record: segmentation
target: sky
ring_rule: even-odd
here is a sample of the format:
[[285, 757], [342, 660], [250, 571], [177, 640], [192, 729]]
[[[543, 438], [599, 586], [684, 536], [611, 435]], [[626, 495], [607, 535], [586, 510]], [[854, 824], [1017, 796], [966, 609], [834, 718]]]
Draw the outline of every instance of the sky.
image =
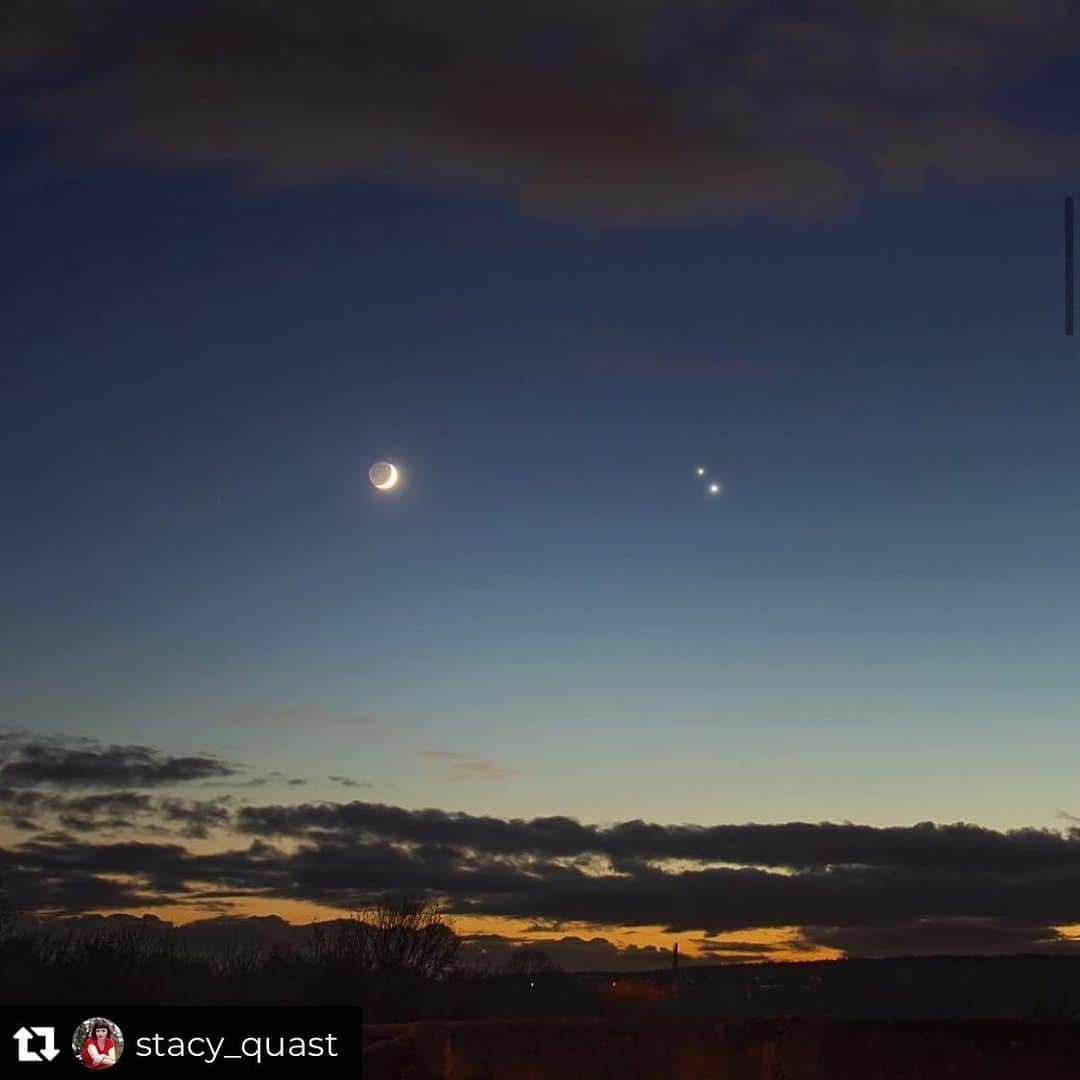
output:
[[[14, 904], [46, 914], [151, 913], [177, 922], [240, 915], [331, 916], [397, 890], [436, 895], [470, 932], [550, 941], [619, 963], [632, 943], [706, 958], [1065, 948], [1080, 915], [1076, 702], [1079, 346], [1062, 332], [1062, 199], [1078, 187], [1076, 12], [1071, 4], [837, 2], [814, 5], [592, 0], [510, 15], [495, 1], [369, 3], [92, 4], [13, 4], [2, 38], [5, 242], [2, 495], [0, 872]], [[376, 493], [366, 470], [382, 458], [402, 469], [398, 489]]]

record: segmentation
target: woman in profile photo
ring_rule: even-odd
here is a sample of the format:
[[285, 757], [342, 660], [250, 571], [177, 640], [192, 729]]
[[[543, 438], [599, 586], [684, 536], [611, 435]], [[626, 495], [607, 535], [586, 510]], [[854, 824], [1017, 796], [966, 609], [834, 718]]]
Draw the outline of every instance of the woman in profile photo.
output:
[[82, 1064], [91, 1069], [100, 1069], [109, 1067], [116, 1063], [116, 1047], [110, 1022], [102, 1017], [94, 1021], [93, 1026], [83, 1044], [81, 1055]]

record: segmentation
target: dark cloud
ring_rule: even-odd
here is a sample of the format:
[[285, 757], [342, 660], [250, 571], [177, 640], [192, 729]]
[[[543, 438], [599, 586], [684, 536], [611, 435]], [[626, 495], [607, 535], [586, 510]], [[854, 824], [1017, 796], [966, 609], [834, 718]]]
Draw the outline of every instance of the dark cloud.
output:
[[759, 210], [801, 214], [833, 209], [872, 189], [1059, 179], [1075, 174], [1079, 159], [1075, 135], [1016, 121], [1004, 104], [1043, 74], [1043, 63], [1077, 51], [1068, 2], [1037, 0], [1024, 4], [871, 0], [828, 0], [816, 5], [754, 5], [736, 0], [577, 0], [524, 6], [488, 0], [441, 4], [431, 0], [308, 0], [235, 0], [226, 4], [65, 4], [63, 17], [45, 18], [42, 5], [23, 1], [8, 10], [8, 43], [0, 58], [32, 88], [39, 109], [85, 134], [97, 148], [168, 164], [234, 166], [269, 184], [298, 184], [354, 177], [377, 177], [503, 193], [531, 212], [619, 224], [733, 216]]
[[263, 775], [250, 777], [243, 779], [234, 777], [224, 781], [207, 781], [201, 786], [210, 788], [217, 787], [227, 787], [231, 789], [252, 788], [273, 785], [299, 786], [308, 783], [304, 778], [289, 777], [284, 773], [278, 770], [273, 770]]
[[3, 903], [7, 909], [40, 913], [73, 914], [165, 906], [177, 901], [155, 883], [145, 889], [134, 880], [117, 880], [107, 868], [116, 861], [114, 853], [105, 854], [103, 849], [91, 849], [103, 853], [100, 859], [80, 860], [72, 853], [79, 843], [71, 837], [61, 834], [50, 834], [21, 846], [16, 850], [0, 850], [0, 877], [4, 885]]
[[[620, 972], [643, 971], [671, 968], [672, 950], [655, 946], [619, 945], [602, 936], [586, 938], [570, 935], [559, 938], [510, 937], [497, 934], [479, 934], [465, 936], [460, 959], [465, 966], [486, 967], [496, 972], [505, 970], [514, 952], [524, 946], [539, 951], [558, 969], [569, 972]], [[680, 961], [687, 967], [701, 962], [684, 955]], [[717, 959], [710, 959], [708, 963], [718, 963]]]
[[39, 827], [38, 821], [42, 812], [50, 808], [46, 805], [50, 798], [43, 793], [30, 790], [9, 788], [0, 788], [0, 819], [18, 829], [31, 830]]
[[112, 792], [67, 799], [56, 798], [56, 808], [60, 825], [67, 829], [79, 832], [115, 830], [132, 828], [137, 818], [145, 815], [152, 809], [150, 796], [134, 792]]
[[1070, 940], [1059, 931], [1043, 924], [988, 918], [957, 917], [946, 919], [927, 919], [900, 921], [884, 925], [815, 927], [805, 927], [800, 939], [806, 947], [826, 946], [840, 950], [852, 957], [881, 957], [915, 955], [987, 955], [1056, 952], [1080, 952], [1080, 941]]
[[210, 755], [172, 756], [150, 747], [135, 745], [106, 745], [84, 737], [32, 736], [20, 733], [0, 733], [0, 783], [16, 789], [44, 785], [69, 789], [92, 788], [155, 787], [236, 775], [237, 767]]
[[207, 838], [212, 830], [224, 828], [229, 825], [231, 816], [229, 805], [232, 801], [231, 797], [226, 795], [213, 800], [186, 800], [175, 798], [161, 799], [153, 809], [162, 821], [177, 825], [186, 837], [202, 839]]
[[80, 831], [104, 831], [134, 827], [137, 819], [152, 812], [153, 804], [149, 796], [134, 792], [118, 792], [70, 797], [28, 789], [0, 788], [0, 818], [17, 827], [30, 830], [44, 828], [46, 822], [58, 823], [65, 828]]
[[780, 944], [765, 942], [741, 941], [723, 941], [708, 937], [693, 939], [691, 943], [693, 947], [701, 956], [702, 962], [713, 963], [742, 963], [754, 960], [770, 959], [771, 954], [810, 951], [816, 948], [816, 944], [801, 936]]
[[[194, 951], [212, 953], [230, 947], [243, 946], [262, 947], [282, 945], [300, 949], [311, 944], [312, 936], [311, 924], [292, 924], [277, 915], [255, 916], [222, 915], [211, 918], [195, 920], [179, 928], [179, 936], [186, 946]], [[347, 920], [324, 920], [321, 924], [325, 932]]]
[[1049, 830], [1023, 829], [1001, 832], [970, 824], [939, 825], [927, 822], [911, 826], [881, 828], [851, 824], [801, 823], [700, 826], [654, 824], [637, 820], [601, 827], [558, 816], [526, 820], [493, 818], [432, 809], [413, 810], [357, 801], [348, 803], [310, 803], [291, 806], [266, 805], [240, 808], [235, 822], [241, 832], [265, 835], [351, 838], [373, 836], [406, 843], [439, 843], [495, 855], [542, 855], [552, 857], [599, 855], [622, 860], [682, 860], [803, 870], [848, 866], [943, 869], [960, 866], [976, 869], [1015, 871], [1067, 864], [1080, 869], [1080, 828], [1062, 833]]
[[361, 787], [369, 788], [375, 786], [369, 782], [355, 780], [351, 778], [338, 775], [330, 775], [327, 779], [346, 788]]
[[80, 52], [88, 50], [103, 58], [109, 54], [108, 38], [125, 6], [122, 0], [54, 0], [45, 5], [34, 0], [7, 0], [0, 14], [0, 72], [22, 75], [63, 70], [78, 61]]
[[127, 830], [154, 833], [176, 831], [189, 838], [206, 838], [212, 829], [223, 828], [231, 824], [231, 796], [224, 795], [208, 800], [194, 800], [172, 797], [156, 798], [143, 792], [125, 791], [75, 796], [21, 788], [0, 788], [0, 819], [20, 830], [33, 831], [57, 826], [81, 834], [106, 834]]
[[[360, 802], [238, 806], [227, 794], [213, 800], [191, 800], [126, 791], [71, 795], [9, 787], [0, 789], [0, 809], [11, 819], [53, 826], [0, 852], [0, 874], [20, 905], [49, 912], [115, 911], [156, 905], [225, 906], [247, 900], [308, 901], [345, 911], [402, 895], [438, 899], [452, 914], [524, 918], [546, 928], [659, 926], [681, 934], [704, 935], [703, 951], [719, 962], [746, 958], [758, 950], [722, 935], [768, 927], [803, 927], [784, 949], [832, 946], [861, 956], [887, 952], [1061, 951], [1073, 948], [1053, 927], [1080, 923], [1080, 829], [994, 831], [967, 823], [880, 828], [850, 824], [661, 825], [637, 820], [598, 827], [560, 816], [522, 820]], [[198, 839], [213, 830], [246, 838], [225, 851], [199, 852], [175, 840], [106, 840], [109, 830], [154, 827]], [[456, 764], [476, 760], [468, 755], [440, 751], [430, 756]], [[163, 760], [147, 749], [139, 759]]]
[[[948, 866], [917, 855], [909, 864], [846, 864], [799, 870], [766, 870], [756, 866], [665, 868], [639, 860], [624, 860], [617, 869], [589, 868], [542, 855], [494, 853], [430, 839], [423, 843], [393, 841], [370, 834], [349, 839], [321, 836], [284, 849], [256, 839], [247, 847], [211, 854], [189, 852], [182, 845], [135, 843], [92, 844], [59, 834], [35, 838], [3, 853], [2, 874], [30, 895], [41, 888], [41, 903], [68, 911], [126, 905], [138, 894], [143, 904], [249, 897], [310, 901], [342, 909], [364, 906], [401, 893], [442, 899], [452, 913], [472, 915], [498, 915], [602, 926], [662, 926], [673, 932], [714, 935], [766, 927], [810, 926], [832, 929], [808, 932], [821, 944], [841, 941], [840, 933], [863, 927], [864, 941], [893, 927], [967, 927], [974, 918], [988, 935], [1001, 925], [1040, 928], [1032, 942], [1045, 946], [1059, 940], [1050, 927], [1080, 922], [1080, 870], [1073, 838], [1058, 837], [1059, 859], [1039, 857], [1002, 859], [994, 866], [975, 848], [967, 859], [957, 847]], [[1038, 834], [1001, 834], [1019, 848]]]

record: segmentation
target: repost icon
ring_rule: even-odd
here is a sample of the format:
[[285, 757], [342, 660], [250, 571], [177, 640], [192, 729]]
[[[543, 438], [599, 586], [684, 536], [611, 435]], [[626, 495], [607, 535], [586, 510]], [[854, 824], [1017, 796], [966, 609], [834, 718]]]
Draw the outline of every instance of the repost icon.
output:
[[[55, 1043], [55, 1029], [51, 1027], [27, 1027], [23, 1026], [13, 1036], [18, 1046], [18, 1061], [22, 1063], [45, 1062], [54, 1060], [60, 1052]], [[37, 1040], [43, 1040], [44, 1044], [40, 1049], [31, 1049], [31, 1043]]]

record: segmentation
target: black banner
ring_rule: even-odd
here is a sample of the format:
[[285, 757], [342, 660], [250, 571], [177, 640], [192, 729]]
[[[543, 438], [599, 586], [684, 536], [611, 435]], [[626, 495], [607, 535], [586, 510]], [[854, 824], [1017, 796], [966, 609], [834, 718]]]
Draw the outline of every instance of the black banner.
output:
[[287, 1071], [315, 1078], [347, 1075], [354, 1080], [361, 1080], [361, 1009], [354, 1007], [221, 1007], [109, 1006], [103, 1003], [94, 1012], [85, 1007], [11, 1006], [0, 1009], [4, 1022], [0, 1058], [0, 1074], [17, 1077], [118, 1073], [145, 1076], [167, 1072], [213, 1076], [263, 1075]]

